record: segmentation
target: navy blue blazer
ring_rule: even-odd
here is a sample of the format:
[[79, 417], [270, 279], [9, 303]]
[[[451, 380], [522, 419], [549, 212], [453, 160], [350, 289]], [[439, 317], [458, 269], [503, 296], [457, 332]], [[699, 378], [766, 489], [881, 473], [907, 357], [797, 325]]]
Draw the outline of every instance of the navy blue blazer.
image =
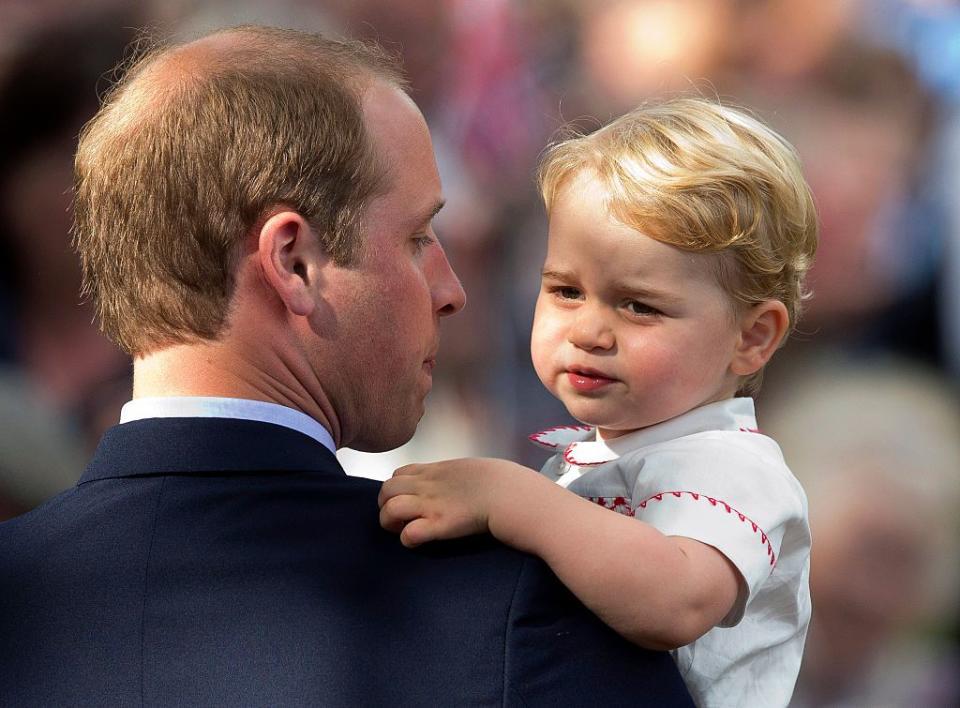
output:
[[240, 420], [179, 418], [132, 422], [109, 429], [78, 484], [34, 511], [0, 525], [0, 706], [64, 705], [495, 706], [691, 705], [670, 655], [637, 649], [606, 628], [566, 591], [540, 560], [506, 548], [485, 536], [409, 550], [378, 525], [377, 482], [346, 476], [332, 453], [308, 436], [276, 425]]

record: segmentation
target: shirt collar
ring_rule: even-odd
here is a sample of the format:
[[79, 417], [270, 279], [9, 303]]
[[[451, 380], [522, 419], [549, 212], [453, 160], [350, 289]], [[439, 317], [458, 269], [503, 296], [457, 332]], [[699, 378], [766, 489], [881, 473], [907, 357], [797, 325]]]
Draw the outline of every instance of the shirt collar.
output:
[[312, 438], [335, 454], [336, 448], [332, 436], [319, 422], [302, 412], [289, 407], [274, 403], [237, 398], [176, 396], [172, 397], [147, 397], [134, 399], [125, 404], [121, 411], [120, 424], [151, 418], [222, 418], [248, 420], [276, 424], [302, 433]]
[[716, 430], [747, 432], [758, 432], [753, 399], [748, 397], [737, 397], [705, 405], [658, 424], [607, 440], [601, 439], [595, 428], [586, 426], [563, 426], [549, 429], [530, 436], [531, 441], [541, 447], [562, 453], [568, 463], [586, 466], [606, 463], [645, 446], [705, 431]]

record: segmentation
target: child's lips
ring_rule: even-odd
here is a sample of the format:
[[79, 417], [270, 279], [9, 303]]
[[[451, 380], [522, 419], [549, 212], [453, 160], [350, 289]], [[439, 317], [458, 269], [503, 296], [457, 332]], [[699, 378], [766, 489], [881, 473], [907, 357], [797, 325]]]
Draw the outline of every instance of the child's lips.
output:
[[607, 376], [599, 372], [588, 369], [573, 369], [567, 371], [566, 375], [571, 386], [576, 390], [582, 392], [596, 391], [616, 382], [616, 379]]

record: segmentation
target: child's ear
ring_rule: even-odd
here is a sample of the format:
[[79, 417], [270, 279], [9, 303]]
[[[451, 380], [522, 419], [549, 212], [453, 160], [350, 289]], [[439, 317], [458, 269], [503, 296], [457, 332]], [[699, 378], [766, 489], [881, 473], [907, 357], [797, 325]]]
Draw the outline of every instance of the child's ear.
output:
[[752, 306], [739, 315], [738, 319], [740, 331], [737, 345], [731, 365], [731, 371], [738, 376], [748, 376], [760, 370], [770, 359], [787, 333], [789, 326], [789, 316], [785, 305], [778, 300], [770, 299]]
[[306, 220], [294, 211], [281, 211], [270, 216], [259, 229], [258, 254], [261, 271], [265, 280], [292, 313], [303, 316], [309, 315], [315, 307], [314, 296], [311, 286], [318, 273], [318, 251], [317, 240]]

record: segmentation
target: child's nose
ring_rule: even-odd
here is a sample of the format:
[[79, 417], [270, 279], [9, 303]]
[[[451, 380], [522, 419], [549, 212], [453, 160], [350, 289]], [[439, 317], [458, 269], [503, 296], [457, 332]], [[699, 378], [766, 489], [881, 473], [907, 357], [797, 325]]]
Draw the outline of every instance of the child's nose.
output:
[[580, 312], [570, 328], [568, 334], [568, 341], [578, 348], [588, 351], [596, 349], [606, 350], [614, 347], [615, 339], [613, 331], [599, 314], [589, 308], [581, 308]]

